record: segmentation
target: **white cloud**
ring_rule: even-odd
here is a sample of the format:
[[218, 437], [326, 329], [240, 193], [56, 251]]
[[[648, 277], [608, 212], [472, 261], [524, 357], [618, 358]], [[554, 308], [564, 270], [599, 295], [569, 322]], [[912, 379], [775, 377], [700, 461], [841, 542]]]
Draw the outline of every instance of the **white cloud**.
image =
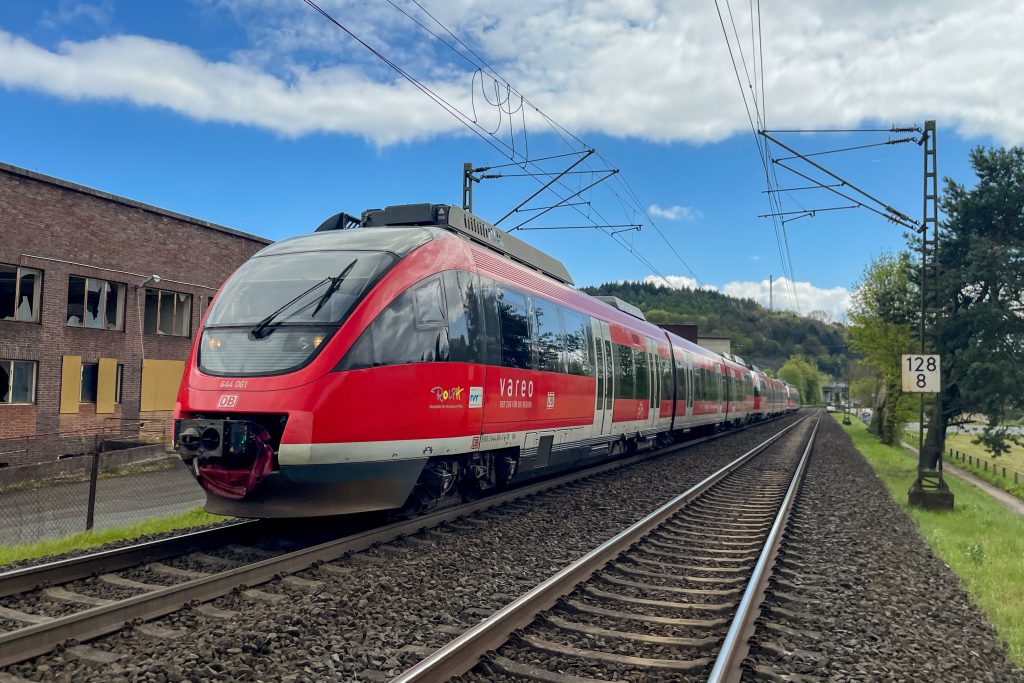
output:
[[[851, 292], [844, 287], [820, 288], [807, 281], [795, 281], [794, 286], [799, 313], [806, 315], [813, 311], [825, 311], [833, 319], [839, 321], [844, 320], [851, 303]], [[789, 279], [779, 278], [770, 283], [768, 279], [757, 282], [751, 281], [731, 281], [723, 286], [722, 291], [729, 296], [752, 299], [767, 307], [770, 301], [776, 310], [797, 311], [790, 293]], [[770, 288], [773, 294], [770, 298]]]
[[207, 61], [188, 47], [138, 36], [116, 36], [82, 43], [64, 42], [54, 53], [0, 30], [0, 85], [41, 90], [71, 100], [90, 98], [129, 101], [139, 105], [168, 108], [195, 119], [251, 125], [269, 129], [291, 137], [322, 131], [360, 135], [379, 144], [390, 144], [456, 129], [459, 124], [437, 107], [430, 106], [412, 85], [371, 81], [358, 69], [349, 65], [312, 70], [295, 66], [288, 81], [242, 63]]
[[[67, 99], [109, 99], [172, 110], [194, 119], [255, 126], [293, 137], [318, 132], [355, 134], [382, 145], [450, 132], [460, 127], [448, 114], [305, 6], [261, 0], [208, 0], [200, 10], [235, 19], [248, 33], [250, 46], [223, 61], [211, 60], [187, 47], [142, 36], [116, 35], [80, 42], [64, 42], [52, 50], [0, 31], [0, 85], [44, 92]], [[1024, 143], [1024, 50], [1010, 49], [1024, 30], [1024, 3], [1008, 0], [935, 0], [928, 2], [867, 0], [855, 3], [773, 3], [762, 8], [767, 109], [771, 126], [851, 126], [870, 120], [913, 122], [928, 117], [968, 135], [991, 135], [1003, 143]], [[706, 0], [456, 0], [432, 4], [434, 13], [549, 115], [577, 134], [597, 132], [656, 141], [714, 141], [749, 130], [716, 12]], [[329, 0], [326, 8], [464, 112], [471, 112], [472, 68], [389, 6], [345, 0]], [[749, 18], [741, 9], [736, 16], [739, 36], [749, 36]], [[547, 126], [527, 107], [527, 121], [532, 133]]]
[[715, 291], [719, 290], [716, 286], [708, 284], [701, 284], [694, 278], [688, 276], [678, 275], [668, 275], [664, 277], [653, 275], [648, 275], [643, 280], [644, 283], [653, 284], [660, 287], [669, 286], [673, 288], [700, 289]]
[[689, 222], [703, 218], [703, 213], [691, 207], [675, 205], [665, 208], [653, 203], [647, 210], [652, 216], [669, 220], [681, 220]]
[[772, 305], [775, 310], [787, 310], [807, 315], [814, 311], [824, 311], [831, 320], [844, 321], [851, 303], [851, 292], [844, 287], [820, 288], [807, 281], [794, 283], [799, 311], [795, 307], [790, 291], [789, 280], [785, 278], [775, 279], [771, 284], [768, 279], [759, 282], [747, 281], [731, 281], [720, 287], [709, 284], [699, 284], [694, 278], [681, 275], [668, 275], [663, 278], [656, 275], [648, 275], [642, 282], [660, 286], [671, 286], [675, 288], [701, 289], [721, 292], [731, 297], [752, 299], [766, 307]]

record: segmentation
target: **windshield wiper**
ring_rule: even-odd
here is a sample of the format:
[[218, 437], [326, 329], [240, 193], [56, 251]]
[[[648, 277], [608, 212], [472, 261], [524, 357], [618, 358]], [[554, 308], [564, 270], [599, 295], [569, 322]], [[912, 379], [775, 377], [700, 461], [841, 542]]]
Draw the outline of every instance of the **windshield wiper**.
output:
[[[284, 322], [275, 320], [282, 312], [323, 284], [331, 282], [327, 289], [317, 302], [311, 316], [315, 316], [337, 290], [343, 281], [352, 270], [358, 259], [354, 259], [351, 263], [346, 266], [337, 276], [324, 278], [307, 289], [266, 316], [250, 330], [250, 335], [255, 339], [261, 339], [266, 337]], [[303, 308], [309, 308], [307, 303]]]
[[314, 317], [339, 288], [342, 282], [353, 268], [359, 259], [354, 259], [348, 266], [341, 271], [338, 275], [331, 279], [331, 283], [320, 298], [310, 316]]
[[275, 327], [271, 327], [275, 318], [297, 301], [304, 297], [320, 286], [334, 279], [330, 277], [325, 277], [270, 313], [258, 322], [249, 332], [252, 337], [256, 339], [261, 339], [269, 335]]

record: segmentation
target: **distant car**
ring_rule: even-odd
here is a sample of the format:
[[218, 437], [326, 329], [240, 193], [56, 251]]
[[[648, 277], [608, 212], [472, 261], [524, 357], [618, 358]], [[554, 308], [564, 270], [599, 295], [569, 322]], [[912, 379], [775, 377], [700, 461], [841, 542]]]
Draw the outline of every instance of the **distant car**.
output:
[[871, 411], [863, 411], [860, 416], [862, 421], [866, 424], [870, 424], [872, 416]]
[[826, 412], [835, 412], [836, 410], [835, 406], [831, 404], [827, 404], [829, 405], [826, 405]]

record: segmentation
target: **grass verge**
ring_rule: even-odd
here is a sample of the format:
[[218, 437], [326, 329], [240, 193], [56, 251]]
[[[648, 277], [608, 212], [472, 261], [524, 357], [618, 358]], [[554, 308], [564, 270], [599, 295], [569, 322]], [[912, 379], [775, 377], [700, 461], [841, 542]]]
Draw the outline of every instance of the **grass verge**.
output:
[[206, 525], [225, 521], [224, 517], [209, 514], [200, 508], [196, 508], [169, 518], [154, 519], [128, 526], [106, 530], [81, 532], [60, 538], [40, 541], [35, 543], [9, 546], [0, 546], [0, 566], [17, 561], [61, 554], [74, 550], [93, 548], [108, 543], [141, 537], [147, 535]]
[[955, 510], [951, 512], [925, 511], [907, 506], [907, 493], [916, 476], [916, 462], [898, 449], [880, 444], [858, 420], [851, 425], [842, 426], [888, 489], [892, 497], [916, 523], [925, 541], [936, 555], [951, 567], [972, 599], [989, 618], [1010, 656], [1019, 665], [1024, 666], [1024, 561], [1024, 517], [1012, 513], [986, 494], [954, 477], [946, 477], [955, 498]]
[[[1024, 499], [1024, 478], [1019, 477], [1015, 484], [1013, 473], [1008, 470], [1013, 466], [1004, 458], [995, 460], [980, 446], [972, 444], [974, 451], [964, 450], [961, 442], [956, 439], [969, 439], [964, 435], [949, 435], [947, 439], [947, 446], [955, 448], [961, 452], [975, 457], [971, 460], [956, 458], [947, 450], [944, 458], [945, 462], [970, 473], [1018, 498]], [[917, 433], [907, 432], [904, 441], [916, 448], [918, 441]], [[997, 469], [1006, 466], [1009, 476], [1003, 477]], [[978, 457], [984, 457], [988, 462], [988, 467], [979, 463]]]

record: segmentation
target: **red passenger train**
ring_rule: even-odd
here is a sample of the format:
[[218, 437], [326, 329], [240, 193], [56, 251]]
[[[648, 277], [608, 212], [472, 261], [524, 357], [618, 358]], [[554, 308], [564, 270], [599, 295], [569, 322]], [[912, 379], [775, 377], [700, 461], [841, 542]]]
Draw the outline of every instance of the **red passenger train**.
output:
[[340, 213], [312, 233], [273, 244], [255, 255], [228, 279], [211, 304], [189, 358], [175, 413], [175, 442], [207, 493], [207, 511], [244, 517], [293, 517], [398, 509], [414, 513], [498, 487], [676, 440], [684, 433], [739, 424], [796, 409], [801, 402], [794, 388], [647, 323], [638, 309], [618, 300], [601, 300], [576, 291], [563, 264], [456, 206], [421, 204], [366, 211], [359, 220]]

